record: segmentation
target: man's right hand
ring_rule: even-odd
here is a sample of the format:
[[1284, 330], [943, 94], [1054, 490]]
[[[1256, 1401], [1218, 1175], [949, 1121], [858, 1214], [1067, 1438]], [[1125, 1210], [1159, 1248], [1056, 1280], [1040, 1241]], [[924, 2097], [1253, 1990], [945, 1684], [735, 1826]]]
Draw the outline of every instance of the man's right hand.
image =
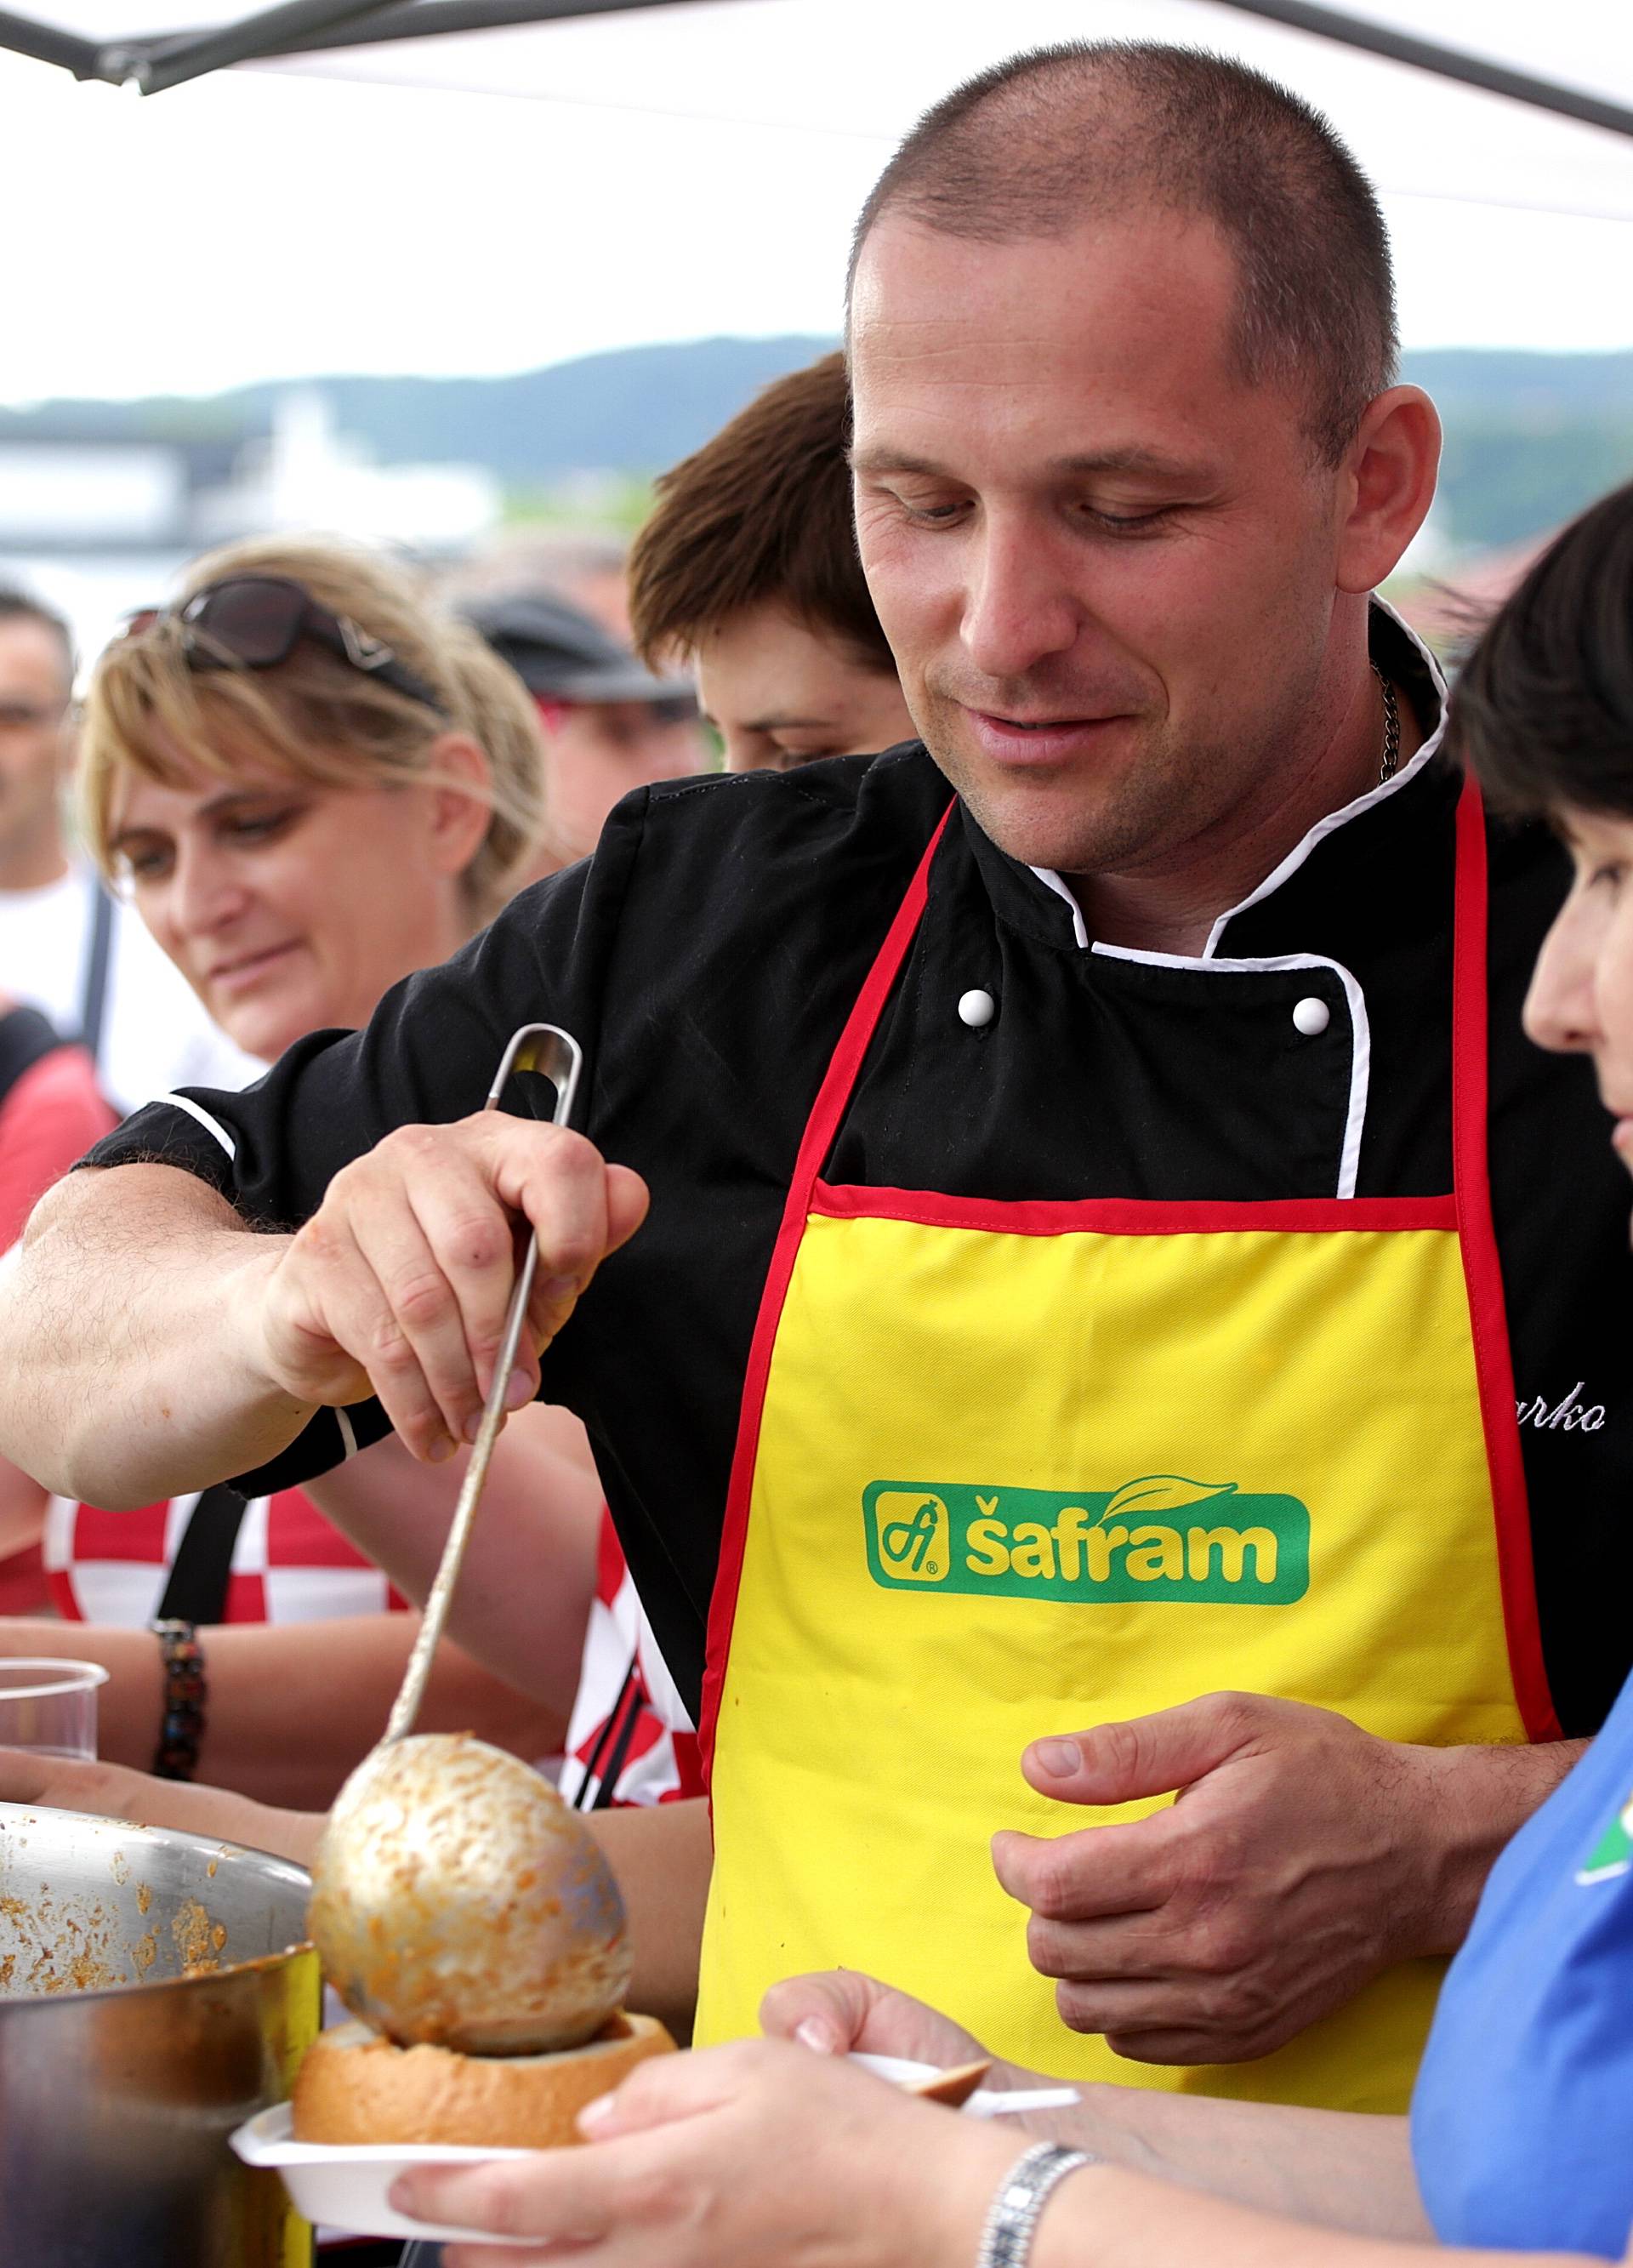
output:
[[483, 1112], [452, 1124], [400, 1128], [335, 1176], [313, 1219], [245, 1277], [237, 1307], [254, 1367], [271, 1384], [303, 1403], [344, 1405], [376, 1394], [398, 1434], [417, 1457], [437, 1463], [474, 1439], [501, 1344], [515, 1277], [516, 1231], [529, 1223], [539, 1240], [539, 1257], [520, 1351], [505, 1403], [519, 1408], [537, 1391], [539, 1355], [562, 1327], [601, 1261], [633, 1235], [647, 1211], [648, 1191], [634, 1171], [608, 1164], [582, 1135], [499, 1112]]

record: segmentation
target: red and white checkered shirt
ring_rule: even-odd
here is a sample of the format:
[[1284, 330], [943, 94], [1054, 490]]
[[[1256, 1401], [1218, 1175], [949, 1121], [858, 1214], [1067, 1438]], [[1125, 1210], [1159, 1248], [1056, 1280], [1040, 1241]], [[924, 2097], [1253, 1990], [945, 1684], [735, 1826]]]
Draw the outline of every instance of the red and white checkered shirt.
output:
[[562, 1794], [578, 1808], [655, 1805], [704, 1793], [697, 1734], [655, 1642], [620, 1547], [609, 1513], [603, 1507], [599, 1548], [596, 1597], [591, 1609], [560, 1785]]
[[[291, 1489], [249, 1501], [236, 1540], [223, 1619], [228, 1622], [288, 1624], [404, 1609], [408, 1602], [301, 1491]], [[57, 1496], [49, 1502], [44, 1541], [46, 1567], [55, 1605], [65, 1619], [143, 1628], [156, 1615], [172, 1561], [197, 1497], [183, 1495], [130, 1512], [108, 1512]]]

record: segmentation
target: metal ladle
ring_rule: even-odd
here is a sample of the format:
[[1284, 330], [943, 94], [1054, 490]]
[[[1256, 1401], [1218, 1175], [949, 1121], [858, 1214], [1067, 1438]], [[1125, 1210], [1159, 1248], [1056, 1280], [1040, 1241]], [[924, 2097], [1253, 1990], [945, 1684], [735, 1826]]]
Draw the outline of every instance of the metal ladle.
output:
[[[518, 1758], [467, 1735], [411, 1734], [498, 1435], [536, 1265], [537, 1240], [530, 1234], [520, 1261], [491, 1385], [422, 1625], [382, 1741], [349, 1777], [331, 1809], [315, 1859], [308, 1926], [328, 1978], [354, 2015], [405, 2044], [428, 2041], [476, 2054], [531, 2053], [575, 2045], [592, 2036], [621, 2002], [633, 1969], [621, 1895], [596, 1843], [547, 1780]], [[511, 1036], [485, 1101], [492, 1110], [514, 1072], [533, 1070], [555, 1085], [555, 1125], [570, 1123], [583, 1059], [577, 1042], [557, 1027], [526, 1025]]]

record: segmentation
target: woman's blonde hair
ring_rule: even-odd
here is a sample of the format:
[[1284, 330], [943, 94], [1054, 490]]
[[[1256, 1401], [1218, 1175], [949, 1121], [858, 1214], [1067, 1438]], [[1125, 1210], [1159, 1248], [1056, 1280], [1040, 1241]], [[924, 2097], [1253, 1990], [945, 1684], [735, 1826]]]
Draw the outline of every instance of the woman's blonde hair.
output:
[[[289, 578], [320, 604], [385, 645], [436, 699], [442, 716], [305, 637], [272, 670], [190, 667], [185, 627], [173, 610], [110, 646], [98, 662], [87, 691], [77, 770], [83, 834], [100, 868], [111, 873], [110, 827], [115, 784], [127, 770], [170, 786], [182, 778], [178, 758], [216, 777], [233, 777], [247, 758], [287, 777], [335, 787], [443, 783], [483, 797], [491, 823], [462, 880], [476, 919], [485, 920], [504, 902], [511, 880], [531, 858], [544, 828], [546, 748], [541, 720], [529, 692], [472, 628], [445, 611], [401, 564], [340, 538], [268, 536], [224, 546], [193, 563], [178, 603], [231, 575]], [[486, 755], [491, 776], [486, 792], [436, 766], [435, 743], [449, 731], [467, 735]]]

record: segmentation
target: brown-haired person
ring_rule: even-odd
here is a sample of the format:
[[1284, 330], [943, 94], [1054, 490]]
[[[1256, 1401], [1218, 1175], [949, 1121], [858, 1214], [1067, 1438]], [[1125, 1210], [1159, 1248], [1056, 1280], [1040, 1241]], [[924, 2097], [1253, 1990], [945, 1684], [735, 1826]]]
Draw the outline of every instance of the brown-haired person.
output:
[[[592, 860], [534, 888], [356, 1037], [308, 1043], [248, 1096], [142, 1115], [39, 1210], [0, 1296], [1, 1447], [90, 1491], [147, 1496], [228, 1473], [268, 1486], [334, 1462], [338, 1405], [364, 1441], [391, 1425], [422, 1460], [460, 1439], [480, 1403], [522, 1212], [544, 1249], [526, 1381], [585, 1418], [662, 1653], [711, 1748], [714, 1870], [698, 2019], [705, 2041], [751, 2029], [764, 1987], [792, 1968], [864, 1968], [942, 2006], [1006, 2056], [1065, 2073], [1376, 2110], [1402, 2104], [1447, 1951], [1462, 1937], [1492, 1859], [1602, 1722], [1625, 1670], [1633, 1428], [1611, 1421], [1633, 1351], [1624, 1197], [1581, 1064], [1541, 1057], [1520, 1036], [1519, 999], [1565, 876], [1556, 844], [1496, 832], [1438, 752], [1444, 694], [1431, 660], [1374, 593], [1423, 520], [1438, 450], [1432, 406], [1395, 378], [1388, 244], [1369, 185], [1320, 119], [1251, 70], [1179, 49], [1107, 47], [1027, 55], [953, 95], [908, 140], [863, 218], [850, 305], [859, 556], [923, 741], [885, 755], [655, 788], [618, 807]], [[541, 1013], [578, 1033], [594, 1064], [581, 1134], [460, 1114], [511, 1028]], [[110, 1267], [121, 1281], [117, 1328], [96, 1321]], [[1558, 1425], [1517, 1425], [1541, 1395]]]
[[695, 671], [704, 714], [720, 733], [728, 770], [788, 769], [824, 756], [876, 753], [914, 737], [916, 730], [857, 556], [849, 466], [849, 379], [838, 351], [769, 385], [706, 445], [658, 479], [656, 504], [632, 545], [629, 566], [630, 619], [639, 652], [653, 666], [680, 658]]

